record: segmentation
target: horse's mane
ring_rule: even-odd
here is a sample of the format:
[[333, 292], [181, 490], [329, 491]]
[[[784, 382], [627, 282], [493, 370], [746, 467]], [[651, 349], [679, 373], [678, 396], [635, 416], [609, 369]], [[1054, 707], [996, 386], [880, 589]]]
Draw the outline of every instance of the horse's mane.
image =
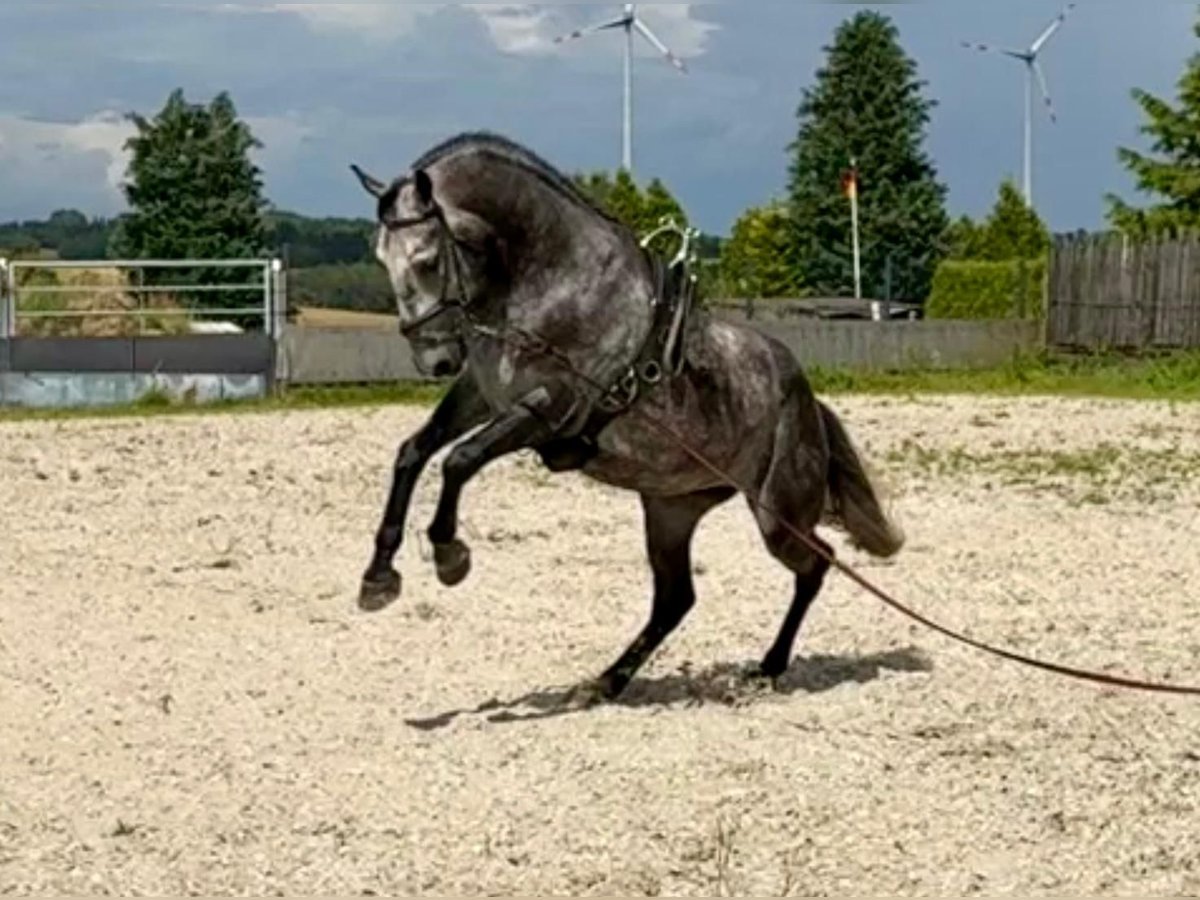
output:
[[429, 150], [413, 163], [412, 169], [424, 168], [457, 153], [475, 150], [484, 150], [532, 174], [560, 195], [610, 222], [625, 228], [624, 224], [602, 208], [570, 179], [543, 158], [527, 148], [510, 139], [491, 132], [478, 131], [461, 133], [446, 140]]

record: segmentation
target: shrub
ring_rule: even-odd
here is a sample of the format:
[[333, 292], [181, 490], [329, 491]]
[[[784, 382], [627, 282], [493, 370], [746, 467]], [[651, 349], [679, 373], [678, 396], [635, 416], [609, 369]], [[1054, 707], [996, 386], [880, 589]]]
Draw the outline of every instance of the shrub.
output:
[[1044, 281], [1046, 273], [1046, 260], [1042, 258], [1025, 260], [1021, 259], [998, 262], [960, 261], [943, 261], [935, 272], [931, 293], [925, 307], [926, 317], [932, 319], [995, 319], [1022, 318], [1041, 319], [1044, 313]]

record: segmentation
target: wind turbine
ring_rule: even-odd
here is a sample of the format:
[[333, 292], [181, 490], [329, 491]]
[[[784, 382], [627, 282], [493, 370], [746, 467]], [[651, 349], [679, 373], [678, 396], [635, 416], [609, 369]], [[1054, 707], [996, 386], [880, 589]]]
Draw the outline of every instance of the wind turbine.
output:
[[623, 155], [623, 166], [632, 175], [633, 76], [633, 34], [635, 30], [681, 72], [686, 73], [687, 68], [683, 61], [672, 52], [637, 15], [635, 3], [627, 3], [620, 17], [610, 21], [589, 26], [555, 38], [555, 44], [581, 38], [597, 32], [619, 28], [625, 31], [624, 78]]
[[1068, 14], [1077, 4], [1072, 1], [1062, 11], [1025, 51], [993, 47], [986, 44], [963, 42], [961, 46], [985, 52], [997, 52], [1025, 63], [1027, 77], [1024, 130], [1024, 193], [1026, 204], [1032, 208], [1032, 139], [1035, 80], [1041, 92], [1051, 123], [1058, 121], [1048, 89], [1045, 76], [1038, 60], [1038, 56], [1048, 40], [1062, 25]]

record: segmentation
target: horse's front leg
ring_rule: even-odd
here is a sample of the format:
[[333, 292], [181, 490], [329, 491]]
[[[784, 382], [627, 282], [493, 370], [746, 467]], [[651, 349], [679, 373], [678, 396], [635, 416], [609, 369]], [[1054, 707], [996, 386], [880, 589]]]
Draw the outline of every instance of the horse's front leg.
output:
[[443, 486], [434, 518], [428, 530], [428, 536], [432, 544], [439, 579], [445, 586], [453, 586], [462, 582], [469, 573], [471, 565], [469, 548], [457, 538], [458, 510], [462, 490], [466, 483], [491, 461], [522, 449], [542, 446], [555, 434], [555, 422], [563, 420], [557, 414], [570, 404], [569, 398], [557, 402], [546, 389], [538, 389], [524, 398], [511, 409], [495, 419], [470, 438], [457, 445], [446, 458], [443, 469]]
[[463, 374], [454, 384], [423, 427], [401, 444], [396, 456], [392, 482], [382, 521], [376, 533], [374, 555], [363, 577], [359, 598], [359, 607], [366, 611], [378, 611], [398, 598], [401, 590], [401, 577], [392, 564], [402, 542], [409, 505], [415, 484], [428, 461], [441, 449], [487, 419], [490, 411], [468, 374]]

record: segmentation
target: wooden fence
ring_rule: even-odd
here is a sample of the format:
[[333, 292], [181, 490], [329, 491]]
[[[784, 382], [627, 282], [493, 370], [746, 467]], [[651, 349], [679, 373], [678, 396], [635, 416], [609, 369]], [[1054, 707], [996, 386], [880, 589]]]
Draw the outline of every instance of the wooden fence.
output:
[[1171, 239], [1140, 241], [1118, 235], [1058, 237], [1052, 249], [1048, 276], [1047, 343], [1056, 348], [1096, 350], [1138, 350], [1200, 348], [1200, 236]]

